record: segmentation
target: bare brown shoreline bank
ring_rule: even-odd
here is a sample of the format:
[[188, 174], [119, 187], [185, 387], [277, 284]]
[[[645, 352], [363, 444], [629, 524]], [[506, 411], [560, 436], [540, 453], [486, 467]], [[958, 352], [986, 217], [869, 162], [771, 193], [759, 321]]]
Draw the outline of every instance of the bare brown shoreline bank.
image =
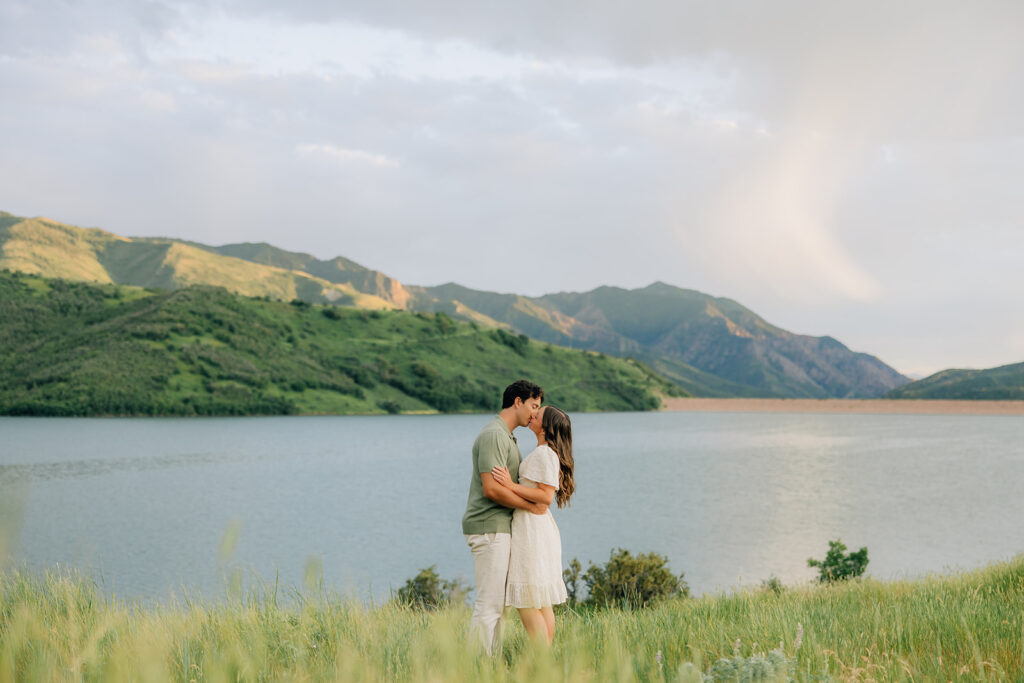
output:
[[664, 411], [717, 412], [781, 412], [879, 414], [987, 415], [1024, 415], [1024, 400], [997, 401], [971, 400], [812, 399], [736, 398], [664, 398]]

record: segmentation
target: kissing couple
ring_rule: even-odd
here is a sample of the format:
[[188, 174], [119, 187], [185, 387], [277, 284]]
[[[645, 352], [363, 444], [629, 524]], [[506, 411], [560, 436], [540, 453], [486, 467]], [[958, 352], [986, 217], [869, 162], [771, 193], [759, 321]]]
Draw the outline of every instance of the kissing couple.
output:
[[[542, 406], [544, 393], [541, 387], [526, 380], [518, 380], [504, 389], [501, 412], [479, 433], [472, 447], [472, 472], [466, 510], [462, 520], [463, 533], [473, 554], [476, 594], [469, 630], [471, 642], [479, 643], [489, 656], [501, 650], [505, 606], [516, 608], [527, 634], [536, 643], [551, 644], [555, 628], [553, 605], [567, 601], [567, 592], [562, 573], [560, 534], [549, 509], [552, 502], [564, 508], [574, 491], [571, 421], [566, 413], [553, 405]], [[537, 437], [537, 447], [523, 459], [514, 432], [517, 427], [528, 427]]]

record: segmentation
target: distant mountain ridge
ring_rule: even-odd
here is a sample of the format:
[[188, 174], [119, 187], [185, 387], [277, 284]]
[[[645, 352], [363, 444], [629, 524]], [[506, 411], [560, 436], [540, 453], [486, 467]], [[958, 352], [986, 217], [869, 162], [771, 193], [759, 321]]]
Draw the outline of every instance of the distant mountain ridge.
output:
[[171, 239], [121, 237], [98, 229], [77, 228], [41, 218], [25, 219], [0, 213], [0, 266], [43, 276], [171, 289], [197, 284], [217, 285], [247, 296], [347, 305], [365, 308], [391, 308], [438, 313], [488, 326], [504, 327], [548, 343], [637, 358], [689, 392], [697, 396], [828, 397], [868, 398], [880, 396], [906, 383], [908, 379], [873, 356], [853, 352], [833, 338], [796, 335], [773, 325], [737, 302], [661, 283], [634, 290], [603, 286], [585, 293], [566, 292], [536, 297], [478, 291], [453, 283], [428, 287], [409, 285], [340, 256], [327, 261], [260, 242], [215, 246]]
[[948, 369], [905, 385], [890, 392], [886, 398], [919, 399], [994, 400], [1024, 400], [1024, 362], [982, 370], [960, 369]]

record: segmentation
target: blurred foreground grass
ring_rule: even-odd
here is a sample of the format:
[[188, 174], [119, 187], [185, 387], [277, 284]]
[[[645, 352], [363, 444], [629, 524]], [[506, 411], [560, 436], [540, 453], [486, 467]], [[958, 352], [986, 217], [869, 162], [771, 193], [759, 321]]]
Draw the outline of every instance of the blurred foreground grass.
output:
[[701, 680], [702, 674], [715, 673], [715, 680], [750, 680], [756, 653], [775, 650], [785, 656], [784, 680], [1024, 680], [1024, 557], [968, 573], [897, 582], [866, 580], [839, 585], [790, 588], [778, 593], [762, 590], [673, 601], [640, 611], [560, 611], [554, 647], [547, 653], [529, 648], [517, 619], [510, 611], [503, 657], [491, 660], [471, 655], [466, 646], [469, 609], [462, 606], [424, 613], [395, 605], [367, 606], [332, 596], [295, 593], [284, 597], [269, 589], [220, 603], [186, 603], [174, 606], [146, 606], [107, 598], [89, 581], [74, 575], [35, 575], [13, 570], [0, 575], [0, 682], [50, 680], [157, 681], [357, 680], [364, 681], [510, 681]]

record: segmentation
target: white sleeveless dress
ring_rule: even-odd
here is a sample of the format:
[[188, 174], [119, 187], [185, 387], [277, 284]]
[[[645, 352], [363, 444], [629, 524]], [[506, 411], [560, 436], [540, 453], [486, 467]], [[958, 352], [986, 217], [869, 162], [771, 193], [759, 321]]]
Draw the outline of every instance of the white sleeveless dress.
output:
[[[549, 509], [544, 515], [537, 515], [517, 508], [513, 513], [511, 531], [511, 547], [509, 571], [506, 590], [506, 605], [518, 608], [540, 608], [562, 603], [568, 599], [562, 573], [560, 534]], [[559, 466], [556, 452], [546, 445], [540, 445], [521, 462], [519, 469], [519, 484], [536, 488], [539, 482], [559, 488]]]

